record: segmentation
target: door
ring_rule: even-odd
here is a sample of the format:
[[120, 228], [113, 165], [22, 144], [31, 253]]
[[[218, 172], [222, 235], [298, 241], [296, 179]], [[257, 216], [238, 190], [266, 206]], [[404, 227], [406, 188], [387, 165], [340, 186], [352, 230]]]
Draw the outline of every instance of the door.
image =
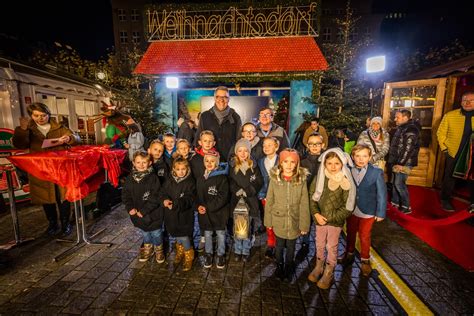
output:
[[431, 187], [433, 183], [435, 172], [436, 157], [438, 146], [436, 135], [436, 131], [442, 116], [446, 87], [446, 78], [421, 80], [386, 83], [383, 112], [383, 126], [389, 130], [396, 127], [393, 120], [397, 110], [404, 109], [410, 110], [412, 114], [412, 118], [418, 120], [421, 126], [420, 141], [420, 150], [418, 158], [418, 166], [413, 169], [407, 181], [407, 184]]

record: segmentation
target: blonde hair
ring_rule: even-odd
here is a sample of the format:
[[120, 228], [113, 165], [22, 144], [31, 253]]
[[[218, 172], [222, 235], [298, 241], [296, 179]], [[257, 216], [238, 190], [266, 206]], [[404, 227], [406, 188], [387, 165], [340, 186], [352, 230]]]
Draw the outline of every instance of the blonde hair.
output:
[[[239, 170], [243, 163], [238, 156], [239, 155], [235, 155], [234, 157], [235, 167], [234, 165], [234, 170], [235, 174], [237, 174]], [[249, 168], [253, 169], [253, 161], [251, 158], [251, 154], [249, 151], [249, 155], [246, 161], [247, 161]]]
[[153, 142], [152, 140], [149, 146], [150, 149], [153, 145], [158, 144], [162, 146], [164, 149], [164, 145], [162, 141], [158, 139], [154, 139]]
[[172, 165], [172, 172], [174, 173], [175, 166], [179, 164], [185, 165], [187, 170], [187, 173], [185, 174], [189, 174], [190, 170], [190, 166], [188, 160], [184, 158], [180, 157], [178, 157], [174, 159]]
[[152, 158], [147, 152], [143, 151], [138, 151], [133, 154], [133, 162], [135, 161], [136, 157], [140, 156], [141, 157], [148, 160], [149, 161], [153, 160], [152, 159]]
[[212, 137], [215, 142], [215, 137], [213, 132], [209, 130], [203, 130], [200, 134], [199, 136], [199, 140], [201, 140], [203, 136], [207, 135], [212, 136]]
[[370, 156], [372, 156], [372, 150], [368, 145], [364, 144], [357, 144], [352, 148], [351, 152], [351, 156], [352, 156], [356, 155], [354, 154], [365, 149], [368, 150]]

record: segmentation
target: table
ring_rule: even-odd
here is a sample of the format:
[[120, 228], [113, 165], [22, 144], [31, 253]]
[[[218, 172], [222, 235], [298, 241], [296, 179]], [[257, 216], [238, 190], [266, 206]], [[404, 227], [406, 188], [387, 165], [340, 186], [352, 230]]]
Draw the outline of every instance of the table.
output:
[[[11, 214], [13, 224], [14, 236], [15, 239], [5, 244], [0, 245], [0, 249], [4, 250], [8, 250], [14, 247], [20, 246], [25, 243], [34, 240], [34, 238], [21, 238], [20, 231], [19, 221], [16, 206], [15, 195], [14, 193], [15, 187], [12, 175], [12, 173], [15, 169], [14, 166], [9, 163], [4, 159], [0, 159], [0, 171], [5, 173], [7, 181], [7, 189], [9, 197], [10, 212]], [[0, 198], [4, 199], [3, 198], [0, 194]]]
[[[111, 246], [111, 243], [93, 242], [88, 237], [86, 232], [84, 211], [82, 200], [90, 193], [96, 191], [104, 180], [104, 171], [107, 172], [108, 180], [116, 187], [118, 184], [121, 169], [120, 165], [128, 152], [125, 150], [111, 149], [107, 146], [75, 146], [68, 150], [54, 151], [47, 151], [7, 157], [13, 164], [40, 179], [52, 182], [66, 188], [66, 199], [74, 204], [77, 237], [75, 241], [60, 239], [57, 241], [75, 242], [74, 246], [54, 258], [55, 262], [59, 260], [71, 251], [83, 241], [86, 245], [106, 245]], [[104, 230], [105, 228], [90, 237], [93, 238]]]

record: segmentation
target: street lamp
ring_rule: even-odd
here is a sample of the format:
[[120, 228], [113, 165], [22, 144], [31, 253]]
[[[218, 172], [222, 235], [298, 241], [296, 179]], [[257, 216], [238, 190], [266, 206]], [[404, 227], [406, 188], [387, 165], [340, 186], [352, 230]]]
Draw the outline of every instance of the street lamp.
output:
[[[371, 57], [366, 59], [366, 73], [370, 74], [371, 73], [379, 73], [385, 71], [386, 61], [385, 55], [379, 55], [377, 56]], [[369, 90], [369, 98], [371, 101], [370, 113], [370, 117], [374, 116], [373, 115], [373, 107], [374, 101], [373, 94], [373, 90], [372, 86]]]

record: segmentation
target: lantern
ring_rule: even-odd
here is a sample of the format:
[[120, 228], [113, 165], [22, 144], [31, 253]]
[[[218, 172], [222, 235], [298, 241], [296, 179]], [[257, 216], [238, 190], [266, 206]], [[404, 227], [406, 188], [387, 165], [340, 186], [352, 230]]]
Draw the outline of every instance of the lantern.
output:
[[249, 239], [250, 229], [250, 225], [249, 206], [245, 201], [243, 197], [241, 197], [238, 202], [235, 208], [233, 213], [234, 227], [234, 238], [240, 240], [245, 240]]

